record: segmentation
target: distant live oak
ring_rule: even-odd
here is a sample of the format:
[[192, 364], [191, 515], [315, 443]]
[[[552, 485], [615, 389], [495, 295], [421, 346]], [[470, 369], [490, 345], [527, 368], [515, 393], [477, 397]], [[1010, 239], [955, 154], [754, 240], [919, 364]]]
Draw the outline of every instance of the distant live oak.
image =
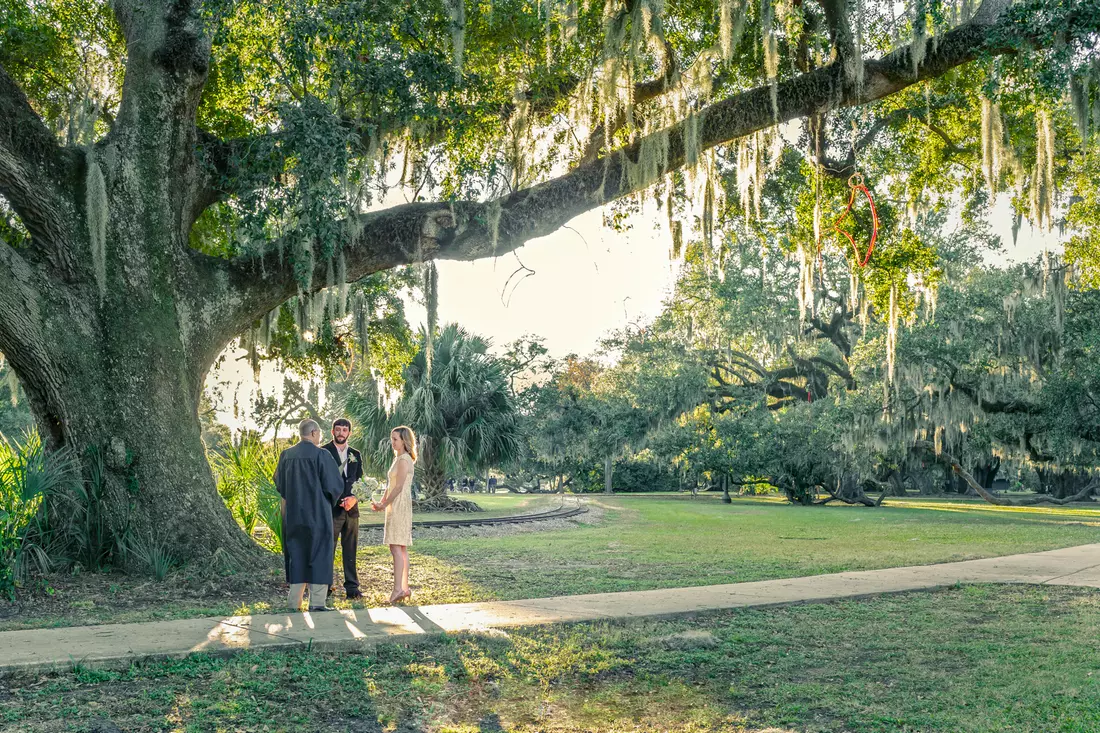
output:
[[[928, 322], [945, 265], [929, 221], [977, 228], [1000, 200], [1020, 223], [1066, 230], [1066, 257], [1032, 278], [1026, 297], [1048, 297], [1054, 326], [1070, 323], [1067, 292], [1096, 285], [1100, 268], [1100, 205], [1095, 134], [1100, 118], [1096, 56], [1100, 0], [914, 0], [908, 3], [825, 0], [535, 2], [234, 0], [0, 0], [0, 348], [49, 450], [69, 450], [97, 490], [106, 534], [170, 544], [184, 561], [222, 550], [238, 558], [256, 551], [218, 496], [202, 446], [199, 410], [206, 373], [228, 346], [240, 343], [257, 356], [299, 357], [300, 336], [338, 360], [356, 357], [392, 375], [401, 369], [370, 343], [375, 335], [406, 349], [408, 331], [371, 325], [392, 312], [384, 272], [408, 265], [434, 304], [434, 260], [501, 257], [601, 206], [610, 225], [628, 225], [630, 212], [655, 213], [675, 260], [689, 258], [701, 283], [743, 254], [744, 277], [786, 289], [798, 323], [813, 324], [843, 353], [845, 338], [833, 319], [883, 327], [881, 412], [930, 397], [904, 352], [898, 323]], [[725, 403], [734, 383], [756, 384], [774, 400], [810, 402], [814, 381], [855, 378], [835, 356], [785, 375], [716, 347], [707, 367], [714, 401]], [[864, 268], [831, 229], [859, 171], [878, 205], [880, 243]], [[921, 416], [894, 421], [889, 441], [949, 445], [965, 407], [928, 402]], [[869, 236], [870, 218], [861, 205], [846, 222], [860, 246]], [[1038, 360], [1059, 358], [1044, 335], [1030, 347]], [[987, 386], [973, 386], [980, 399], [996, 400]], [[872, 433], [868, 417], [855, 416], [864, 436]], [[679, 324], [700, 334], [708, 324]]]

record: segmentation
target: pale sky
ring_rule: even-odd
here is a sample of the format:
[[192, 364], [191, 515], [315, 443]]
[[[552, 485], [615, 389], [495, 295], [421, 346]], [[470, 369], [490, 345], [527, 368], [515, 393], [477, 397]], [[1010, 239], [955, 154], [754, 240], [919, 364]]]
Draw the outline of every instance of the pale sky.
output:
[[[488, 260], [439, 263], [439, 323], [458, 322], [472, 332], [491, 338], [498, 348], [528, 333], [543, 336], [552, 356], [562, 357], [570, 353], [584, 355], [596, 349], [599, 339], [610, 330], [632, 322], [648, 321], [658, 315], [674, 281], [673, 263], [669, 258], [671, 244], [664, 222], [637, 222], [631, 231], [620, 233], [602, 227], [600, 210], [577, 217], [564, 228], [547, 237], [533, 240], [515, 253]], [[409, 304], [408, 316], [411, 323], [421, 325], [427, 313], [420, 304]], [[523, 272], [514, 274], [521, 263], [535, 272], [521, 279]]]

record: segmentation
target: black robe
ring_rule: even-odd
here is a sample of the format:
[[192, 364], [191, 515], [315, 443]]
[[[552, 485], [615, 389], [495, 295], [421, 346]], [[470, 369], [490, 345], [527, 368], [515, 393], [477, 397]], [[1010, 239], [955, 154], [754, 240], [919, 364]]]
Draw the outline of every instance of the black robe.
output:
[[304, 440], [281, 453], [274, 478], [278, 492], [286, 501], [286, 514], [284, 520], [284, 551], [288, 583], [332, 584], [335, 546], [333, 532], [332, 509], [344, 488], [338, 467], [329, 452]]

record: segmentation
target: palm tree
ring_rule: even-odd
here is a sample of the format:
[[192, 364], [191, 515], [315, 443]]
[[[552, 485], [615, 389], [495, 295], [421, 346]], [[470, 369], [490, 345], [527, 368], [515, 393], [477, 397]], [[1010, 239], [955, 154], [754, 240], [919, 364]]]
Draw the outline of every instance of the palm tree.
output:
[[388, 437], [391, 428], [404, 423], [414, 428], [418, 437], [418, 460], [416, 474], [423, 490], [419, 506], [452, 509], [470, 502], [456, 502], [447, 496], [445, 486], [446, 477], [465, 471], [480, 472], [515, 458], [521, 450], [521, 439], [516, 408], [510, 393], [505, 365], [499, 359], [488, 353], [489, 341], [471, 333], [456, 324], [448, 324], [432, 340], [430, 361], [425, 330], [420, 333], [421, 348], [405, 371], [402, 394], [391, 413], [384, 410], [375, 385], [368, 385], [348, 396], [347, 411], [358, 426], [364, 458], [383, 471], [391, 459]]

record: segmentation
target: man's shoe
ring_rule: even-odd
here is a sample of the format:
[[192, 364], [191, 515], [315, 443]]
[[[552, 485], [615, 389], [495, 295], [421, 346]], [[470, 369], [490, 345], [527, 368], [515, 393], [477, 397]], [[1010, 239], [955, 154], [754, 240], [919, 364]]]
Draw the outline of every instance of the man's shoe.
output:
[[319, 612], [332, 611], [336, 610], [335, 608], [326, 606], [310, 606], [308, 609], [309, 612]]
[[346, 600], [352, 600], [361, 599], [364, 597], [362, 592], [356, 591], [349, 591], [346, 595]]

